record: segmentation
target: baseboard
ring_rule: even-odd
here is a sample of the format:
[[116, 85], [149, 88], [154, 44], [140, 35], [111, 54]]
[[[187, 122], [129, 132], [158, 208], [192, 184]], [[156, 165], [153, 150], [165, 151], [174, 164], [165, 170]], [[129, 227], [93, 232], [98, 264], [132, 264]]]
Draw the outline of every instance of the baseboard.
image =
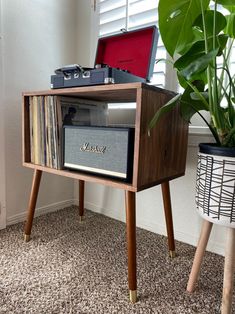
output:
[[[47, 213], [53, 212], [58, 210], [75, 204], [75, 200], [73, 199], [69, 199], [71, 200], [67, 200], [51, 204], [41, 207], [36, 208], [35, 213], [35, 217], [46, 214]], [[26, 220], [27, 215], [27, 211], [26, 210], [18, 214], [14, 215], [9, 217], [7, 217], [7, 225], [10, 225], [18, 223]]]
[[[115, 210], [106, 208], [102, 208], [90, 202], [85, 202], [85, 207], [90, 210], [97, 213], [102, 214], [109, 217], [120, 221], [125, 222], [125, 215], [122, 215], [120, 210]], [[162, 235], [166, 236], [166, 229], [164, 224], [164, 226], [153, 222], [149, 220], [141, 219], [141, 220], [137, 218], [137, 227]], [[196, 236], [174, 229], [174, 233], [175, 239], [184, 243], [186, 243], [190, 245], [196, 246], [197, 242], [198, 242], [199, 234]], [[224, 246], [221, 246], [221, 244], [216, 242], [210, 241], [209, 242], [206, 250], [220, 255], [224, 255]], [[78, 200], [75, 200], [75, 204], [78, 205]]]
[[[124, 217], [125, 216], [121, 215], [121, 211], [119, 210], [103, 208], [94, 204], [90, 202], [85, 202], [84, 206], [89, 210], [90, 210], [97, 213], [102, 214], [109, 217], [114, 219], [120, 221], [124, 222]], [[78, 201], [75, 203], [78, 204]]]

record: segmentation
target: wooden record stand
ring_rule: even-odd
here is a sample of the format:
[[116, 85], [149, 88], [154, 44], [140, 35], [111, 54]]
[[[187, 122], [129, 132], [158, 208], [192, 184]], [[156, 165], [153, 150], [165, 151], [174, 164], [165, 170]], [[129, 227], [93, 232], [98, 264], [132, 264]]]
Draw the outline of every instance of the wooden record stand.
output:
[[[134, 303], [137, 299], [136, 254], [136, 192], [161, 184], [167, 231], [169, 252], [170, 256], [174, 258], [175, 252], [175, 246], [172, 215], [170, 194], [169, 181], [173, 179], [184, 175], [186, 162], [187, 141], [188, 131], [188, 125], [180, 116], [178, 107], [166, 114], [152, 131], [150, 137], [148, 134], [148, 124], [156, 111], [175, 95], [174, 93], [152, 86], [141, 83], [129, 83], [125, 84], [121, 84], [94, 86], [73, 88], [31, 92], [23, 92], [23, 166], [34, 169], [34, 172], [31, 194], [29, 200], [27, 221], [25, 225], [24, 233], [25, 241], [29, 241], [30, 237], [42, 172], [46, 172], [72, 178], [79, 181], [79, 214], [81, 221], [84, 215], [84, 189], [86, 181], [91, 182], [98, 183], [125, 190], [126, 221], [127, 239], [128, 267], [128, 280], [130, 296], [130, 301]], [[30, 129], [29, 96], [53, 95], [74, 96], [86, 99], [103, 101], [111, 103], [114, 102], [136, 102], [135, 132], [134, 147], [133, 174], [132, 182], [128, 183], [110, 178], [106, 178], [90, 174], [86, 174], [76, 171], [59, 170], [34, 164], [30, 161]]]

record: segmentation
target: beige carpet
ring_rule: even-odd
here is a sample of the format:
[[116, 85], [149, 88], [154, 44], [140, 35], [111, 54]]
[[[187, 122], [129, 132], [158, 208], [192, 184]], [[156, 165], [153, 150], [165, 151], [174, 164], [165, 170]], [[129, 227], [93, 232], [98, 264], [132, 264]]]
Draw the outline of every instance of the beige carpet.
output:
[[166, 238], [138, 228], [137, 233], [138, 291], [139, 301], [133, 305], [128, 302], [126, 243], [125, 224], [95, 213], [86, 210], [86, 219], [81, 225], [78, 221], [78, 211], [76, 207], [70, 207], [54, 213], [39, 217], [35, 219], [32, 233], [33, 239], [28, 243], [24, 243], [22, 239], [23, 223], [11, 226], [0, 232], [0, 314], [20, 313], [78, 313], [82, 314], [89, 313], [95, 314], [102, 313], [160, 313], [164, 314], [183, 313], [219, 313], [221, 297], [223, 274], [223, 258], [215, 254], [206, 253], [201, 275], [197, 291], [192, 295], [187, 294], [185, 290], [195, 250], [192, 246], [176, 242], [178, 255], [174, 260], [168, 259]]

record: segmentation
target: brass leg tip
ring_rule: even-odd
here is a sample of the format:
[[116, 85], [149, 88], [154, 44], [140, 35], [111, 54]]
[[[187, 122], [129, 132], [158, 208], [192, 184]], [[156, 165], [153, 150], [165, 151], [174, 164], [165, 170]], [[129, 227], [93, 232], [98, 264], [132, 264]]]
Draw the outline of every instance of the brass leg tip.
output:
[[24, 234], [24, 240], [25, 242], [29, 242], [30, 240], [30, 235]]
[[79, 216], [79, 222], [82, 223], [84, 219], [84, 216]]
[[129, 290], [130, 302], [132, 303], [136, 303], [137, 299], [137, 290]]
[[176, 256], [176, 255], [175, 251], [171, 251], [170, 249], [169, 254], [170, 258], [175, 258]]

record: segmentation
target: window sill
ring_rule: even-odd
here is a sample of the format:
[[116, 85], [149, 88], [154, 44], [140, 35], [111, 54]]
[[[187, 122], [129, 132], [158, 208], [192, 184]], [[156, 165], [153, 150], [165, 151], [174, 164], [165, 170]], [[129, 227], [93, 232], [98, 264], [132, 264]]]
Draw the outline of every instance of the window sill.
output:
[[202, 142], [206, 143], [215, 142], [213, 136], [212, 136], [208, 127], [193, 126], [189, 126], [189, 131], [188, 146], [191, 147], [198, 147], [199, 143], [203, 143]]

